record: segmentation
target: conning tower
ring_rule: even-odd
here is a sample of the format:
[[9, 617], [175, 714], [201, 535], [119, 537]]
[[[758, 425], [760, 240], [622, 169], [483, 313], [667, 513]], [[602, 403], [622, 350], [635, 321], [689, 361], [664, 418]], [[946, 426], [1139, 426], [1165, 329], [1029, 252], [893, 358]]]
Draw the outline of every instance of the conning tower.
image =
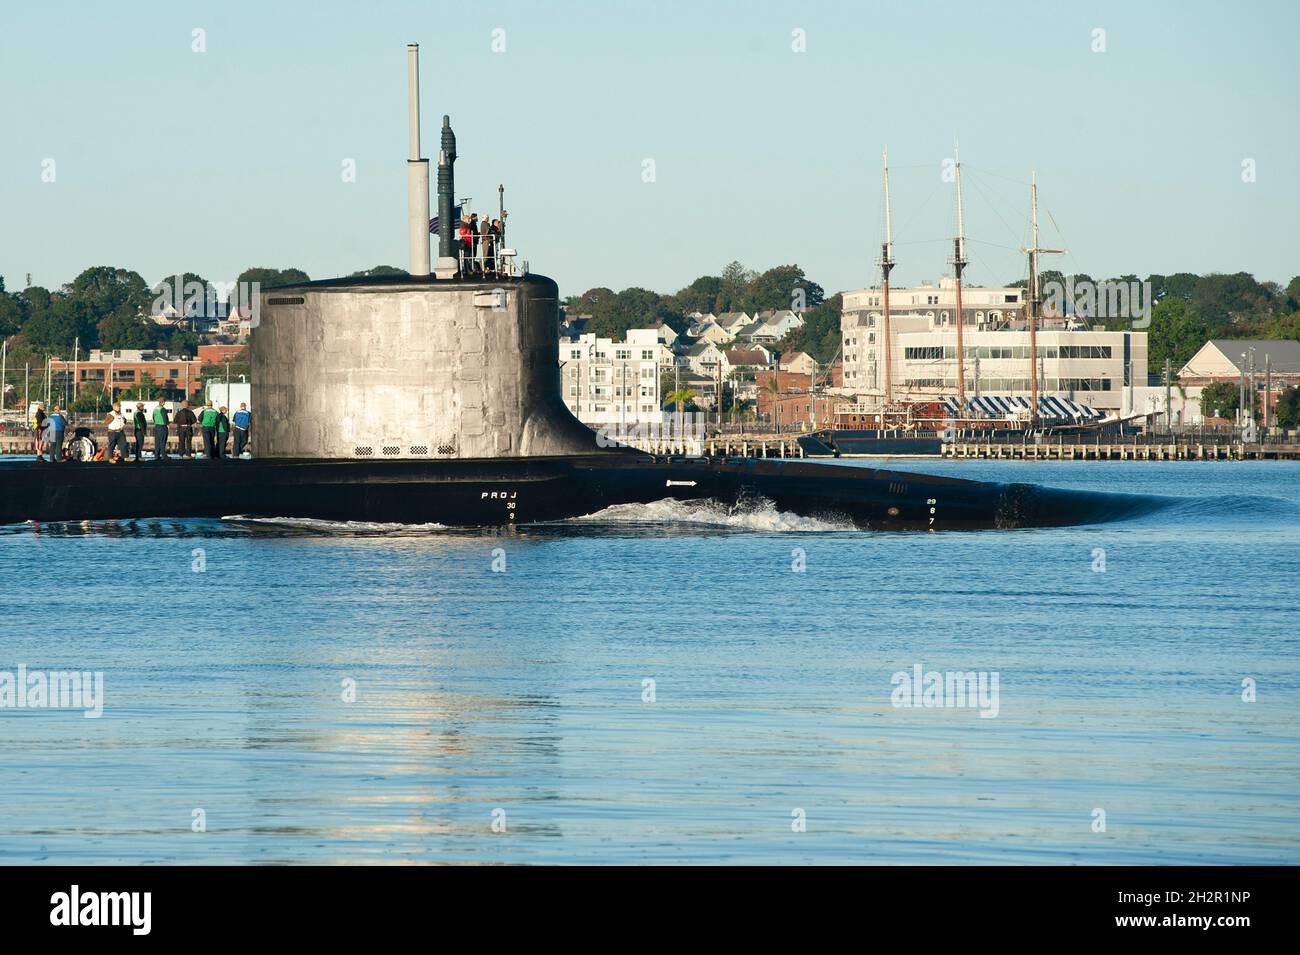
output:
[[596, 435], [573, 416], [562, 401], [558, 351], [558, 288], [548, 277], [518, 273], [509, 250], [496, 249], [499, 268], [487, 273], [464, 269], [453, 229], [455, 140], [448, 116], [443, 119], [438, 167], [438, 260], [430, 274], [428, 161], [419, 156], [418, 49], [408, 46], [411, 133], [408, 163], [408, 218], [411, 253], [410, 275], [332, 279], [265, 290], [250, 341], [253, 403], [258, 417], [258, 456], [274, 458], [484, 458], [546, 456], [593, 452]]

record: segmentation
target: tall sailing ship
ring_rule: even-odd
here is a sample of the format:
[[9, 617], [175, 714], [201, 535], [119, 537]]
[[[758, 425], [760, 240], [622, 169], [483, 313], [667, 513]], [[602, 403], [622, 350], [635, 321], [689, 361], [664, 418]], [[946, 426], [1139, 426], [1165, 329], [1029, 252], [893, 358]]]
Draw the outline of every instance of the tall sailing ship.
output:
[[[988, 324], [982, 303], [963, 302], [963, 275], [968, 264], [962, 195], [961, 162], [955, 149], [953, 166], [955, 186], [956, 230], [948, 263], [953, 274], [940, 285], [903, 291], [927, 293], [920, 308], [931, 321], [939, 344], [906, 350], [926, 353], [940, 369], [940, 377], [919, 382], [899, 376], [897, 290], [891, 293], [891, 273], [895, 266], [888, 154], [882, 155], [884, 236], [876, 263], [880, 271], [880, 288], [867, 290], [856, 326], [846, 293], [843, 358], [845, 371], [844, 389], [856, 392], [857, 401], [838, 405], [830, 426], [801, 436], [800, 444], [809, 455], [938, 455], [945, 440], [1017, 436], [1027, 440], [1040, 435], [1091, 432], [1119, 427], [1123, 416], [1042, 388], [1044, 351], [1058, 358], [1056, 346], [1038, 347], [1044, 309], [1038, 256], [1065, 252], [1040, 246], [1036, 173], [1030, 183], [1030, 245], [1022, 250], [1028, 260], [1026, 288], [976, 289], [989, 303]], [[980, 367], [981, 354], [997, 359], [1023, 354], [1028, 376], [990, 394], [982, 393]], [[966, 333], [1008, 328], [1022, 323], [1028, 334], [1028, 347], [970, 346]], [[952, 305], [953, 321], [948, 321], [947, 303]], [[955, 346], [946, 344], [955, 328]], [[936, 323], [934, 308], [943, 308]], [[991, 307], [993, 292], [999, 309]]]

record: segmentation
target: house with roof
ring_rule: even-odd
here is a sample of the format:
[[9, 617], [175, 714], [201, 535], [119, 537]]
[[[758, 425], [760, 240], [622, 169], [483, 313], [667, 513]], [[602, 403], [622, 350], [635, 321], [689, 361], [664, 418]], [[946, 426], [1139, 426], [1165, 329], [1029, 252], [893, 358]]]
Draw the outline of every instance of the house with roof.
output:
[[792, 351], [781, 355], [779, 366], [780, 370], [792, 372], [803, 375], [811, 375], [817, 362], [809, 355], [802, 351]]
[[724, 355], [731, 369], [747, 368], [756, 369], [770, 367], [774, 358], [774, 353], [760, 345], [746, 345], [725, 350]]
[[[717, 382], [714, 377], [687, 371], [680, 374], [675, 381], [675, 385], [684, 391], [692, 392], [694, 396], [691, 400], [694, 405], [699, 408], [711, 408], [715, 406], [717, 394]], [[676, 409], [676, 403], [666, 400], [670, 395], [665, 395], [665, 401], [664, 410], [671, 411]]]
[[716, 317], [716, 325], [729, 335], [727, 341], [734, 341], [740, 331], [751, 323], [751, 318], [745, 312], [726, 312]]
[[678, 333], [661, 319], [657, 319], [651, 327], [656, 331], [657, 338], [660, 344], [664, 346], [664, 354], [667, 355], [669, 350], [679, 338]]
[[715, 323], [709, 323], [697, 327], [696, 335], [700, 340], [708, 341], [720, 346], [724, 345], [733, 340], [734, 336]]
[[693, 373], [710, 377], [716, 377], [720, 370], [724, 377], [730, 373], [730, 367], [725, 354], [715, 343], [707, 341], [700, 341], [686, 350], [684, 357], [684, 363]]
[[1263, 387], [1266, 368], [1272, 379], [1275, 392], [1286, 386], [1300, 384], [1300, 341], [1284, 340], [1214, 339], [1206, 342], [1178, 372], [1179, 381], [1184, 385], [1205, 385], [1220, 381], [1238, 381], [1244, 372], [1249, 372], [1251, 351], [1257, 386]]

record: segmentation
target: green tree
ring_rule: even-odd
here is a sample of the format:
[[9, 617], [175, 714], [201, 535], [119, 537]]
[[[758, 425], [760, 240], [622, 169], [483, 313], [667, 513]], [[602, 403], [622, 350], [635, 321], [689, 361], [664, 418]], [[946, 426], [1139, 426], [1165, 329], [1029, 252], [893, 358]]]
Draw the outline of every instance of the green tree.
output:
[[379, 265], [369, 269], [352, 273], [350, 277], [366, 277], [395, 275], [406, 276], [410, 273], [403, 269], [386, 265]]
[[773, 372], [764, 384], [763, 388], [769, 395], [772, 399], [772, 407], [771, 420], [775, 424], [777, 433], [780, 433], [779, 413], [778, 415], [779, 398], [782, 392], [779, 377], [779, 373]]
[[709, 313], [714, 311], [722, 288], [722, 278], [706, 275], [698, 278], [672, 296], [673, 305], [684, 314], [694, 312]]
[[1283, 293], [1285, 306], [1289, 311], [1295, 312], [1300, 311], [1300, 275], [1292, 278], [1286, 287]]
[[238, 276], [237, 282], [242, 283], [259, 283], [262, 290], [284, 285], [304, 283], [310, 281], [309, 275], [301, 270], [295, 268], [279, 269], [260, 267], [248, 268]]
[[600, 303], [613, 299], [616, 293], [611, 289], [604, 287], [597, 287], [586, 290], [577, 300], [574, 311], [578, 314], [593, 314]]
[[150, 320], [133, 313], [117, 312], [102, 321], [97, 325], [98, 339], [101, 347], [108, 349], [144, 349], [154, 347], [158, 341], [163, 327]]
[[1285, 389], [1278, 397], [1275, 408], [1275, 422], [1281, 427], [1288, 429], [1300, 427], [1300, 388], [1292, 386]]
[[87, 268], [63, 289], [67, 297], [88, 307], [98, 322], [119, 311], [136, 312], [147, 308], [152, 298], [148, 285], [138, 273], [124, 269], [106, 266]]
[[744, 295], [751, 282], [756, 278], [756, 273], [747, 269], [739, 262], [734, 260], [722, 269], [718, 294], [712, 310], [718, 314], [730, 311], [742, 310]]
[[89, 414], [101, 411], [106, 411], [110, 406], [107, 392], [103, 384], [99, 382], [87, 382], [81, 386], [76, 397], [73, 401], [70, 410], [75, 413], [82, 414]]
[[150, 289], [150, 302], [148, 310], [151, 314], [173, 314], [178, 316], [196, 313], [208, 314], [216, 303], [216, 293], [207, 279], [197, 273], [183, 272], [162, 279]]
[[93, 314], [88, 304], [64, 298], [51, 301], [49, 308], [30, 314], [23, 328], [23, 334], [33, 346], [44, 349], [71, 352], [75, 341], [80, 338], [82, 348], [87, 349], [96, 344], [97, 334]]
[[594, 302], [591, 320], [587, 327], [587, 332], [617, 340], [622, 339], [629, 328], [654, 326], [655, 322], [661, 320], [679, 333], [686, 328], [685, 318], [657, 293], [643, 288], [633, 287], [611, 296], [602, 296]]
[[1209, 384], [1203, 388], [1201, 396], [1201, 412], [1204, 417], [1215, 417], [1232, 419], [1240, 406], [1239, 386], [1230, 382], [1220, 381]]
[[1211, 274], [1200, 277], [1192, 291], [1190, 304], [1214, 335], [1234, 324], [1250, 324], [1252, 320], [1260, 320], [1271, 316], [1275, 303], [1271, 295], [1249, 273], [1239, 272], [1228, 275]]
[[796, 292], [802, 291], [803, 306], [810, 309], [824, 302], [824, 291], [821, 286], [807, 279], [802, 269], [797, 265], [782, 265], [767, 270], [753, 279], [745, 289], [741, 298], [743, 310], [750, 313], [768, 309], [789, 309], [798, 304]]
[[837, 294], [821, 304], [802, 313], [804, 325], [791, 331], [776, 346], [782, 353], [798, 351], [804, 351], [821, 364], [827, 364], [835, 360], [841, 349], [842, 338], [841, 333], [842, 295]]
[[1210, 336], [1205, 324], [1184, 299], [1169, 297], [1157, 302], [1152, 311], [1149, 333], [1149, 367], [1157, 371], [1161, 370], [1166, 359], [1170, 360], [1175, 373], [1185, 365]]
[[135, 386], [129, 388], [129, 395], [132, 400], [149, 401], [162, 397], [164, 389], [149, 373], [144, 372]]
[[1193, 291], [1200, 277], [1192, 273], [1176, 273], [1171, 275], [1151, 274], [1146, 280], [1151, 285], [1152, 296], [1157, 302], [1168, 298], [1180, 299], [1185, 302], [1190, 302]]
[[167, 350], [172, 356], [196, 356], [200, 339], [197, 334], [183, 329], [172, 329], [168, 337]]
[[16, 297], [0, 291], [0, 338], [6, 338], [19, 332], [23, 324], [23, 311]]

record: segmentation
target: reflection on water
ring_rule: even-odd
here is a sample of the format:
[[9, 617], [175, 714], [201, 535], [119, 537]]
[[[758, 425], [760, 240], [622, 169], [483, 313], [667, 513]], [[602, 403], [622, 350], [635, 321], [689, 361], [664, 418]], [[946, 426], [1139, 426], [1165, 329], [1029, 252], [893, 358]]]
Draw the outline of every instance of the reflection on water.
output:
[[[0, 529], [0, 669], [103, 670], [107, 700], [100, 720], [58, 710], [1, 710], [0, 860], [67, 862], [804, 862], [1300, 862], [1300, 683], [1295, 602], [1300, 515], [1300, 468], [1278, 464], [934, 462], [906, 466], [962, 476], [1183, 497], [1177, 507], [1121, 523], [1089, 527], [959, 534], [868, 534], [757, 509], [739, 513], [688, 503], [617, 509], [579, 521], [494, 532], [244, 520], [103, 522]], [[999, 672], [999, 716], [981, 720], [973, 709], [894, 709], [890, 675], [919, 663], [928, 669]], [[1255, 681], [1259, 703], [1242, 702], [1242, 680]], [[1093, 832], [1095, 809], [1105, 810], [1106, 832]], [[792, 831], [794, 811], [803, 810], [807, 831]]]

